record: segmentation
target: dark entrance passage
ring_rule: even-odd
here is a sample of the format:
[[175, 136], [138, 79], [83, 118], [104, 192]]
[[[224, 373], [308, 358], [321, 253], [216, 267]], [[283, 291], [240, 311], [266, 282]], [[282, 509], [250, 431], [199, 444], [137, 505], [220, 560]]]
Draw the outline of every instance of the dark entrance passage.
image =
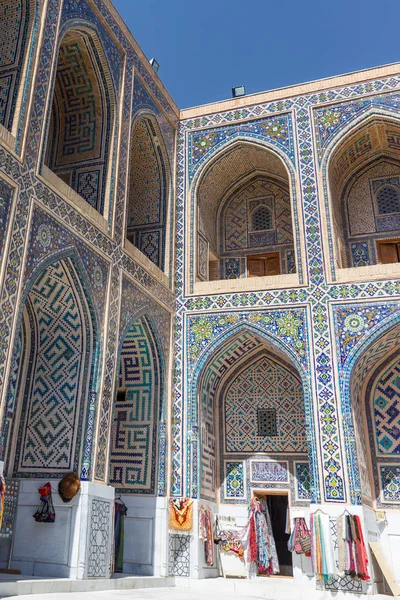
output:
[[[265, 494], [264, 497], [267, 505], [271, 520], [272, 528], [276, 546], [280, 568], [280, 572], [278, 576], [293, 576], [292, 553], [288, 550], [287, 545], [290, 535], [286, 533], [286, 524], [288, 504], [288, 495]], [[261, 497], [259, 493], [257, 497]]]

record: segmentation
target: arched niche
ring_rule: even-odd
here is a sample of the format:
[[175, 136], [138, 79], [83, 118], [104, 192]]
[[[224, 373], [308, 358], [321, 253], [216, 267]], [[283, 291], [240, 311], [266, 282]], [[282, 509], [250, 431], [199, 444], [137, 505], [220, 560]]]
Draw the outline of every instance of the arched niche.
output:
[[118, 365], [118, 376], [111, 438], [109, 483], [120, 493], [151, 495], [155, 494], [155, 485], [157, 474], [158, 425], [161, 417], [162, 375], [162, 361], [148, 319], [144, 316], [132, 323], [125, 333], [121, 346]]
[[399, 324], [381, 334], [360, 353], [352, 371], [350, 383], [351, 408], [356, 446], [361, 501], [368, 506], [398, 509], [400, 505], [400, 468], [399, 464], [400, 450], [400, 359]]
[[11, 133], [16, 134], [18, 129], [18, 117], [23, 107], [23, 97], [29, 54], [29, 49], [32, 38], [33, 26], [37, 9], [36, 0], [2, 0], [0, 8], [0, 34], [1, 38], [0, 51], [0, 124], [7, 128]]
[[161, 133], [155, 118], [149, 114], [138, 116], [133, 126], [131, 148], [130, 175], [127, 209], [127, 239], [135, 246], [161, 270], [165, 269], [167, 230], [167, 212], [170, 190], [168, 163]]
[[197, 380], [198, 420], [200, 447], [200, 496], [206, 500], [224, 503], [247, 504], [253, 489], [262, 488], [291, 490], [291, 501], [293, 505], [309, 502], [311, 497], [311, 468], [309, 462], [303, 387], [301, 378], [296, 368], [277, 348], [267, 343], [250, 330], [245, 329], [226, 340], [206, 362]]
[[109, 165], [111, 159], [115, 121], [115, 96], [107, 62], [100, 41], [93, 30], [84, 27], [68, 29], [61, 41], [59, 48], [45, 158], [45, 164], [61, 179], [102, 215], [107, 217], [109, 202]]
[[7, 440], [5, 452], [6, 472], [11, 476], [25, 478], [40, 477], [54, 477], [70, 471], [81, 472], [83, 442], [85, 435], [86, 416], [89, 395], [95, 392], [96, 381], [95, 362], [97, 339], [97, 328], [92, 307], [81, 280], [80, 274], [72, 258], [63, 258], [47, 266], [34, 280], [24, 302], [19, 332], [14, 346], [13, 369], [10, 378], [7, 412], [4, 433]]
[[400, 262], [400, 122], [376, 115], [355, 127], [341, 139], [333, 150], [329, 161], [328, 170], [329, 191], [331, 200], [332, 245], [336, 267], [342, 268], [394, 263]]
[[[237, 141], [221, 151], [204, 169], [196, 186], [197, 248], [196, 281], [205, 281], [292, 274], [297, 271], [292, 215], [291, 183], [285, 163], [275, 152], [263, 146], [243, 141]], [[266, 218], [255, 220], [256, 215], [262, 213]]]

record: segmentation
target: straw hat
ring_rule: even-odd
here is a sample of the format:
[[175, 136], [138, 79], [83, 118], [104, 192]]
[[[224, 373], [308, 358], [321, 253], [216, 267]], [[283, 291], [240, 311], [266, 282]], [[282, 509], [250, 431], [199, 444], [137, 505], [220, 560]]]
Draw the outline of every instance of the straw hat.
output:
[[70, 472], [59, 482], [58, 489], [59, 494], [64, 503], [70, 502], [75, 496], [78, 492], [81, 486], [79, 475], [75, 472]]

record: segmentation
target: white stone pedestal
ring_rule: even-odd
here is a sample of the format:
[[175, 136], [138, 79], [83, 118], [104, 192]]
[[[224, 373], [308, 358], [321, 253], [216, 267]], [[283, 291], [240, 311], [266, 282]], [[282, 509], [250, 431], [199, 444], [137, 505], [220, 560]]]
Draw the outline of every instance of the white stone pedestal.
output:
[[21, 481], [16, 522], [15, 537], [12, 559], [12, 568], [21, 570], [21, 574], [45, 577], [65, 577], [74, 579], [95, 578], [110, 578], [110, 565], [113, 529], [114, 509], [114, 489], [108, 486], [82, 481], [80, 492], [70, 503], [63, 503], [57, 492], [58, 480], [51, 480], [56, 518], [55, 523], [37, 523], [32, 517], [39, 503], [38, 488], [45, 483], [46, 479], [32, 480]]

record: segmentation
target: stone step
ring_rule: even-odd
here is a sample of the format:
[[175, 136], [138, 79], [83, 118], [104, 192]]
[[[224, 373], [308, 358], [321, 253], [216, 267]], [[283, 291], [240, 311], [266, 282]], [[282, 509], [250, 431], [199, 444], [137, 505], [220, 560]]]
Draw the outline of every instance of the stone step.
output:
[[175, 582], [174, 577], [166, 577], [118, 576], [108, 579], [75, 580], [62, 578], [58, 579], [56, 578], [48, 579], [33, 577], [28, 577], [21, 575], [5, 575], [3, 573], [0, 577], [0, 598], [25, 595], [73, 592], [105, 591], [112, 590], [144, 589], [157, 588], [168, 588], [174, 586]]

